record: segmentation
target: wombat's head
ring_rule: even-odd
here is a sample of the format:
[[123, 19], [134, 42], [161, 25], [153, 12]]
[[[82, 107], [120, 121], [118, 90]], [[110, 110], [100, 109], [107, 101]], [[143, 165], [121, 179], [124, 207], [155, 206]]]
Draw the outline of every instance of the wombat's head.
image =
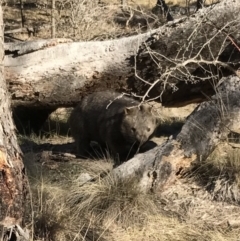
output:
[[156, 128], [157, 124], [157, 119], [152, 115], [151, 111], [151, 107], [142, 105], [139, 107], [129, 107], [124, 109], [124, 115], [121, 127], [121, 130], [125, 137], [130, 141], [139, 143], [140, 145], [146, 142], [149, 138], [154, 132]]

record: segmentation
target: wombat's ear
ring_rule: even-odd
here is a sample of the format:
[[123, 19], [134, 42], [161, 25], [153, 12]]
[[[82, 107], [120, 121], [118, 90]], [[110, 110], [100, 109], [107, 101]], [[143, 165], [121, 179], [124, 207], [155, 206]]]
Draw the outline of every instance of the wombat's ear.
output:
[[126, 115], [130, 115], [130, 114], [134, 113], [134, 108], [130, 108], [126, 107], [124, 110], [124, 114]]

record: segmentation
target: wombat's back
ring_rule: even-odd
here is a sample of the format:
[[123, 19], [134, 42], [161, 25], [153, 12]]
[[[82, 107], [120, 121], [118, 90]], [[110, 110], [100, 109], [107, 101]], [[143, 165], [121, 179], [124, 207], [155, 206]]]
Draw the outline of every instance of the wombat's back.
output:
[[139, 102], [133, 99], [126, 96], [124, 96], [120, 93], [107, 91], [104, 91], [100, 92], [96, 92], [89, 95], [84, 98], [80, 104], [80, 107], [82, 111], [86, 114], [88, 114], [98, 116], [98, 114], [104, 112], [104, 116], [107, 115], [113, 115], [122, 111], [125, 107], [129, 107], [136, 106], [140, 103]]

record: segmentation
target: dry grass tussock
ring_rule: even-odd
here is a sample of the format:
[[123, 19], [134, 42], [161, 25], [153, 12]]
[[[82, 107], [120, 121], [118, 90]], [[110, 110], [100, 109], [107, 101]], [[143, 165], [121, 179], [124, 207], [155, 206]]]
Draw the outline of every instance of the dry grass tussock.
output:
[[33, 227], [34, 239], [50, 241], [50, 240], [59, 241], [76, 240], [129, 241], [146, 240], [153, 241], [157, 240], [165, 241], [172, 240], [187, 241], [198, 240], [203, 241], [210, 240], [214, 241], [221, 240], [237, 240], [240, 234], [240, 230], [232, 229], [226, 224], [226, 220], [231, 220], [237, 218], [240, 211], [239, 207], [226, 205], [222, 205], [217, 202], [211, 201], [211, 196], [203, 191], [195, 188], [191, 185], [182, 182], [175, 185], [160, 196], [152, 194], [145, 194], [140, 191], [136, 179], [122, 181], [118, 181], [110, 174], [103, 179], [97, 178], [95, 182], [89, 182], [84, 185], [79, 173], [88, 173], [91, 177], [98, 177], [98, 174], [108, 170], [111, 163], [105, 160], [106, 163], [99, 161], [98, 162], [88, 161], [78, 163], [79, 167], [78, 172], [74, 173], [73, 163], [68, 163], [72, 172], [65, 178], [67, 174], [60, 169], [57, 170], [57, 175], [53, 174], [52, 170], [44, 169], [44, 163], [35, 163], [36, 155], [30, 152], [25, 158], [25, 165], [27, 169], [30, 182], [32, 201], [31, 208], [26, 217], [29, 227]]
[[202, 185], [205, 186], [207, 190], [211, 192], [214, 199], [222, 201], [226, 201], [240, 204], [240, 149], [234, 148], [230, 145], [225, 142], [217, 147], [214, 151], [206, 160], [199, 163], [194, 167], [194, 171], [190, 174]]
[[98, 222], [110, 223], [114, 222], [118, 223], [122, 226], [127, 227], [134, 225], [138, 226], [143, 224], [148, 218], [148, 216], [157, 213], [157, 208], [153, 200], [153, 196], [142, 193], [138, 187], [138, 183], [136, 179], [120, 181], [111, 175], [107, 175], [104, 179], [100, 179], [93, 183], [88, 183], [84, 185], [74, 185], [67, 199], [67, 202], [77, 217], [80, 213], [93, 218]]

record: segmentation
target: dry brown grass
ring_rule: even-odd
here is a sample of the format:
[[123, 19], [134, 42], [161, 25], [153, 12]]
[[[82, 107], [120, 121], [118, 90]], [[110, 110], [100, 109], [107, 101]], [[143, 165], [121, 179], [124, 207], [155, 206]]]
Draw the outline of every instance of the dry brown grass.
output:
[[[153, 8], [156, 4], [157, 0], [131, 0], [127, 2], [129, 5], [134, 7], [139, 6], [141, 6], [149, 8]], [[196, 0], [165, 0], [166, 4], [167, 4], [170, 6], [172, 5], [185, 6], [188, 4], [195, 4], [196, 2]], [[120, 0], [103, 0], [104, 3], [111, 4], [119, 4], [120, 2]], [[218, 2], [220, 0], [205, 0], [205, 4], [210, 4]]]
[[[64, 3], [60, 10], [56, 11], [55, 15], [56, 23], [56, 37], [62, 37], [69, 38], [80, 41], [112, 39], [123, 36], [137, 34], [145, 31], [149, 28], [159, 26], [166, 20], [159, 19], [151, 13], [152, 8], [156, 5], [156, 1], [150, 0], [128, 1], [128, 7], [126, 12], [122, 13], [120, 2], [119, 0], [105, 0], [106, 6], [102, 7], [97, 4], [98, 0], [87, 1], [81, 0], [72, 0], [70, 1], [61, 1]], [[25, 9], [24, 13], [26, 20], [25, 26], [37, 29], [35, 36], [28, 36], [28, 34], [19, 33], [12, 36], [24, 40], [35, 38], [51, 38], [51, 9]], [[20, 8], [15, 7], [4, 6], [4, 20], [6, 24], [6, 29], [12, 28], [15, 29], [21, 27], [21, 21]], [[173, 0], [165, 2], [170, 5], [168, 6], [177, 5], [184, 7], [195, 2], [190, 0]], [[125, 22], [130, 19], [130, 14], [138, 15], [138, 21], [130, 26], [126, 26]], [[119, 15], [123, 14], [125, 19], [121, 24], [115, 21], [115, 17]], [[218, 0], [208, 0], [206, 3], [216, 2]], [[130, 21], [134, 22], [134, 18]]]
[[240, 190], [239, 192], [240, 184], [240, 149], [231, 147], [232, 146], [226, 143], [223, 143], [219, 145], [207, 159], [201, 162], [196, 164], [195, 169], [193, 173], [191, 173], [194, 177], [201, 185], [205, 186], [207, 190], [209, 190], [211, 194], [214, 199], [222, 201], [226, 201], [234, 203], [240, 203]]
[[[199, 219], [185, 216], [185, 220], [181, 220], [171, 215], [171, 211], [168, 215], [162, 212], [161, 207], [157, 210], [155, 205], [153, 209], [146, 206], [144, 210], [142, 204], [149, 204], [149, 197], [139, 198], [139, 193], [134, 192], [127, 197], [121, 196], [121, 189], [115, 197], [109, 191], [112, 187], [108, 186], [108, 190], [96, 189], [96, 185], [92, 184], [94, 187], [87, 186], [88, 190], [80, 189], [92, 196], [91, 201], [88, 197], [82, 204], [86, 209], [78, 209], [78, 204], [74, 205], [70, 210], [68, 200], [64, 197], [69, 196], [66, 189], [43, 183], [37, 188], [39, 194], [38, 199], [43, 202], [38, 202], [39, 207], [35, 212], [35, 228], [36, 236], [45, 240], [65, 241], [70, 240], [83, 240], [132, 241], [143, 240], [156, 241], [154, 240], [169, 241], [173, 240], [186, 241], [198, 240], [200, 241], [237, 240], [240, 234], [239, 231], [228, 229], [228, 227], [222, 228], [218, 224], [214, 229], [214, 225], [203, 224], [213, 219], [215, 223], [218, 219], [213, 216], [220, 212], [212, 211], [212, 215], [206, 221]], [[201, 215], [204, 215], [205, 211], [210, 203], [207, 202], [201, 206]], [[222, 216], [226, 212], [222, 210]], [[158, 212], [151, 213], [153, 210]], [[193, 212], [192, 216], [197, 213]], [[121, 203], [124, 206], [120, 207]]]
[[[77, 41], [101, 40], [110, 39], [114, 39], [123, 36], [127, 36], [144, 32], [151, 28], [155, 28], [162, 25], [166, 20], [152, 14], [151, 10], [156, 4], [156, 0], [150, 0], [128, 1], [128, 6], [123, 13], [119, 0], [105, 0], [106, 6], [103, 7], [97, 4], [99, 0], [84, 1], [86, 0], [73, 0], [69, 1], [62, 1], [62, 7], [55, 12], [56, 26], [56, 37], [70, 38]], [[26, 33], [13, 34], [14, 37], [19, 39], [26, 40], [37, 38], [51, 38], [51, 8], [45, 9], [24, 9], [24, 13], [26, 20], [25, 26], [36, 29], [37, 31], [34, 36], [30, 36]], [[21, 27], [21, 17], [19, 8], [6, 6], [4, 9], [4, 20], [6, 25], [6, 29], [15, 29]], [[195, 2], [191, 0], [173, 0], [165, 2], [170, 6], [177, 5], [184, 7]], [[121, 21], [116, 21], [116, 16], [120, 16]], [[207, 3], [215, 2], [218, 0], [208, 0]], [[131, 19], [129, 26], [126, 22]]]
[[74, 172], [73, 163], [68, 163], [69, 167], [73, 171], [69, 175], [59, 167], [54, 175], [52, 170], [47, 169], [44, 162], [41, 163], [37, 162], [37, 157], [35, 153], [30, 153], [25, 156], [25, 162], [30, 180], [32, 197], [32, 208], [29, 212], [28, 222], [30, 226], [34, 224], [33, 228], [35, 239], [61, 241], [77, 240], [100, 241], [136, 241], [140, 240], [157, 241], [170, 241], [174, 240], [183, 241], [199, 240], [200, 241], [237, 240], [240, 234], [240, 230], [232, 228], [227, 225], [228, 220], [237, 219], [240, 212], [239, 207], [215, 202], [211, 200], [211, 195], [206, 195], [203, 189], [192, 184], [184, 183], [179, 183], [167, 190], [159, 196], [152, 194], [143, 194], [138, 188], [138, 183], [136, 179], [128, 180], [120, 182], [110, 175], [103, 179], [98, 179], [94, 182], [90, 182], [83, 185], [78, 176], [82, 173], [88, 173], [90, 176], [95, 177], [105, 170], [109, 163], [88, 161], [78, 162], [80, 172]]
[[79, 214], [94, 218], [97, 223], [117, 223], [126, 228], [133, 225], [136, 226], [142, 226], [147, 220], [149, 215], [157, 214], [157, 208], [151, 195], [146, 195], [139, 190], [137, 180], [129, 180], [119, 181], [111, 175], [107, 175], [104, 179], [100, 179], [93, 183], [88, 183], [81, 186], [77, 185], [73, 185], [67, 201], [68, 204], [77, 218]]

